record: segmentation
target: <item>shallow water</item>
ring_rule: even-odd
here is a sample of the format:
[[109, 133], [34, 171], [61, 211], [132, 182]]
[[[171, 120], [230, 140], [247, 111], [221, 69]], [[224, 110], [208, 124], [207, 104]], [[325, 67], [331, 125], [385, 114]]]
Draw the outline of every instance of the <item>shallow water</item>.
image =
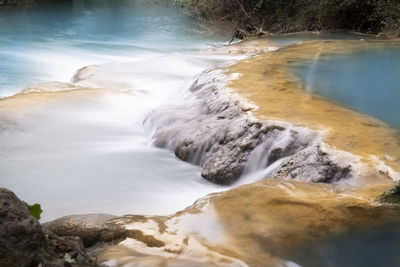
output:
[[327, 31], [323, 31], [319, 32], [304, 32], [284, 34], [281, 34], [269, 36], [266, 38], [279, 46], [279, 47], [283, 46], [287, 46], [292, 44], [299, 43], [316, 40], [344, 40], [342, 41], [351, 40], [372, 40], [377, 39], [372, 35], [360, 34], [356, 33], [337, 31], [333, 32]]
[[373, 116], [395, 127], [400, 128], [400, 44], [388, 44], [377, 46], [366, 46], [355, 51], [341, 55], [330, 56], [323, 53], [323, 51], [316, 51], [314, 59], [303, 65], [294, 67], [294, 71], [300, 78], [304, 88], [309, 93], [313, 93], [334, 101], [359, 112]]

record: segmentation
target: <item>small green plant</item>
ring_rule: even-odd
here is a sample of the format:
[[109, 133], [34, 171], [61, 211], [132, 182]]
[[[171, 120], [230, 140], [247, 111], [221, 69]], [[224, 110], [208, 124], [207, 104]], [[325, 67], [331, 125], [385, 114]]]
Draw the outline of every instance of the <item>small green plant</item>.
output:
[[384, 202], [394, 204], [400, 204], [400, 182], [393, 187], [394, 188], [389, 189], [378, 197], [377, 201]]
[[33, 216], [37, 219], [39, 220], [40, 218], [40, 216], [43, 211], [40, 204], [36, 203], [32, 205], [30, 205], [25, 202], [24, 202], [27, 207], [29, 210], [32, 216]]
[[70, 264], [76, 264], [76, 260], [72, 258], [72, 256], [68, 253], [67, 252], [64, 256], [64, 261]]

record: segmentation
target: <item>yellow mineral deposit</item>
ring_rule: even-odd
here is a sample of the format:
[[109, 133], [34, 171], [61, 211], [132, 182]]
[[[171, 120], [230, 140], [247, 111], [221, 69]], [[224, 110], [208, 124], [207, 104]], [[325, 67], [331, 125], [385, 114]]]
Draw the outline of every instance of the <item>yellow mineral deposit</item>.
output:
[[[374, 196], [378, 195], [387, 185], [381, 184], [359, 190], [344, 185], [318, 184], [277, 180], [265, 180], [254, 184], [245, 185], [226, 192], [211, 195], [183, 211], [168, 217], [148, 217], [144, 220], [135, 216], [119, 219], [119, 223], [124, 225], [127, 229], [140, 231], [165, 243], [162, 247], [149, 246], [138, 239], [130, 238], [115, 246], [105, 249], [100, 255], [101, 260], [116, 264], [133, 263], [150, 263], [155, 266], [182, 266], [186, 264], [198, 266], [284, 266], [288, 263], [281, 257], [302, 246], [313, 244], [333, 234], [338, 234], [353, 226], [370, 226], [391, 221], [400, 221], [399, 212], [374, 204]], [[201, 229], [210, 224], [215, 228], [213, 233]], [[192, 225], [188, 228], [183, 224], [189, 220]], [[217, 228], [220, 233], [214, 233]]]
[[270, 119], [283, 121], [325, 132], [324, 141], [333, 148], [349, 152], [362, 157], [364, 161], [379, 165], [379, 161], [393, 168], [396, 172], [400, 171], [400, 139], [397, 131], [377, 120], [349, 109], [325, 99], [305, 93], [298, 78], [289, 70], [289, 64], [294, 62], [299, 63], [312, 60], [318, 52], [332, 56], [368, 47], [392, 44], [396, 41], [311, 41], [294, 45], [244, 60], [228, 68], [227, 73], [238, 73], [239, 78], [231, 81], [228, 85], [232, 90], [245, 98], [258, 107], [254, 112], [255, 116], [261, 119]]

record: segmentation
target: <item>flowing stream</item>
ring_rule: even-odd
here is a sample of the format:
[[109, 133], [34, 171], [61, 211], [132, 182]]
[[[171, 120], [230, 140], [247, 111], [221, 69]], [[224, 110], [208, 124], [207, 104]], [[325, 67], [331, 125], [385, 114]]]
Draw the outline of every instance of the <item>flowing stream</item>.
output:
[[230, 37], [212, 36], [202, 33], [192, 18], [166, 3], [166, 1], [160, 1], [156, 4], [145, 0], [83, 0], [81, 1], [67, 1], [63, 3], [33, 8], [10, 10], [0, 10], [0, 96], [12, 95], [31, 84], [53, 80], [62, 81], [69, 81], [76, 70], [84, 66], [114, 61], [134, 61], [174, 52], [180, 52], [203, 48], [225, 41]]
[[[142, 1], [98, 1], [82, 0], [60, 5], [20, 10], [4, 11], [0, 12], [0, 95], [4, 97], [18, 93], [27, 87], [42, 82], [52, 81], [69, 82], [75, 71], [83, 66], [108, 62], [102, 66], [103, 75], [95, 86], [119, 89], [99, 92], [66, 92], [52, 95], [31, 93], [4, 100], [0, 116], [0, 176], [1, 186], [11, 189], [22, 199], [30, 203], [41, 203], [43, 209], [42, 220], [46, 221], [69, 214], [98, 212], [116, 214], [169, 214], [184, 208], [206, 194], [224, 189], [201, 178], [199, 167], [178, 160], [172, 152], [151, 147], [149, 131], [142, 127], [146, 114], [163, 103], [170, 101], [196, 75], [207, 69], [226, 61], [226, 57], [199, 56], [185, 52], [190, 50], [209, 47], [225, 40], [220, 36], [211, 37], [199, 32], [193, 19], [163, 3], [147, 5]], [[35, 86], [36, 91], [57, 90], [57, 85]]]
[[[155, 147], [152, 137], [156, 128], [148, 120], [169, 126], [177, 118], [176, 134], [186, 125], [188, 132], [212, 112], [217, 126], [207, 132], [224, 131], [218, 112], [222, 110], [217, 103], [230, 104], [228, 100], [213, 96], [216, 105], [211, 108], [195, 96], [213, 92], [211, 87], [219, 82], [221, 69], [208, 70], [242, 61], [244, 66], [237, 68], [237, 72], [246, 71], [246, 57], [295, 43], [331, 39], [361, 42], [373, 38], [351, 34], [303, 34], [275, 36], [256, 44], [248, 43], [231, 48], [221, 47], [230, 41], [230, 32], [226, 36], [207, 33], [188, 15], [162, 1], [150, 4], [139, 0], [76, 0], [34, 8], [0, 11], [0, 186], [11, 189], [22, 199], [30, 203], [41, 203], [43, 210], [42, 223], [69, 214], [91, 213], [169, 215], [181, 210], [208, 194], [259, 181], [278, 168], [314, 139], [314, 131], [291, 123], [299, 120], [289, 111], [296, 106], [281, 98], [266, 108], [287, 119], [287, 128], [258, 144], [249, 157], [240, 180], [231, 186], [216, 185], [201, 177], [201, 167], [179, 160], [172, 151]], [[274, 180], [257, 191], [246, 185], [224, 194], [201, 200], [184, 213], [169, 217], [165, 224], [174, 230], [166, 242], [177, 238], [177, 244], [185, 247], [185, 236], [174, 232], [183, 230], [190, 234], [194, 232], [216, 243], [228, 241], [222, 233], [227, 232], [246, 243], [235, 243], [249, 261], [260, 262], [268, 258], [251, 259], [252, 255], [273, 251], [262, 235], [255, 239], [260, 228], [269, 233], [290, 231], [291, 215], [300, 212], [302, 223], [296, 224], [302, 232], [294, 234], [293, 240], [306, 240], [307, 220], [320, 219], [329, 231], [335, 218], [342, 216], [345, 225], [348, 212], [335, 207], [347, 207], [346, 197], [352, 197], [354, 202], [364, 205], [371, 197], [346, 192], [348, 184], [331, 185], [300, 182], [283, 182]], [[373, 116], [399, 128], [400, 98], [400, 49], [397, 44], [370, 47], [332, 56], [321, 48], [308, 53], [313, 56], [291, 63], [290, 67], [307, 95], [295, 94], [305, 101], [301, 105], [309, 122], [321, 121], [310, 106], [314, 106], [309, 94], [315, 94], [363, 113]], [[346, 236], [339, 235], [324, 241], [325, 246], [317, 251], [311, 242], [307, 248], [283, 253], [285, 258], [307, 266], [348, 266], [362, 262], [361, 258], [350, 253], [343, 256], [350, 265], [343, 265], [339, 254], [343, 244], [352, 244], [366, 251], [387, 249], [360, 245], [359, 240], [365, 238], [370, 230], [362, 230]], [[295, 142], [294, 131], [304, 132], [296, 149], [270, 161], [264, 153], [278, 153]], [[398, 230], [377, 228], [377, 239], [383, 242], [397, 242]], [[262, 54], [255, 74], [254, 90], [265, 90], [263, 67]], [[153, 230], [155, 222], [132, 222], [131, 227], [140, 226], [161, 236], [171, 234]], [[201, 254], [200, 258], [214, 257], [207, 246], [198, 251], [198, 244], [188, 243], [188, 247]], [[190, 162], [202, 164], [208, 147], [203, 147]], [[223, 265], [230, 261], [238, 266], [247, 266], [243, 261], [221, 257]], [[333, 108], [334, 112], [356, 118], [360, 115]], [[225, 121], [227, 128], [232, 122], [247, 123], [247, 113], [239, 120]], [[248, 227], [247, 223], [253, 215], [258, 225]], [[280, 101], [288, 106], [288, 116], [281, 110]], [[337, 126], [336, 114], [326, 125]], [[275, 58], [277, 66], [291, 57]], [[234, 71], [229, 77], [238, 80], [242, 76]], [[260, 242], [255, 250], [245, 244]], [[320, 213], [320, 206], [326, 205], [327, 214]], [[305, 205], [289, 204], [295, 198]], [[276, 72], [286, 79], [291, 78], [284, 72]], [[272, 89], [276, 80], [268, 75]], [[275, 90], [271, 93], [286, 95], [284, 91]], [[195, 91], [196, 86], [211, 90]], [[392, 257], [396, 253], [390, 250], [387, 257]], [[259, 105], [260, 115], [265, 107]], [[147, 253], [149, 248], [139, 245]], [[298, 266], [290, 261], [287, 266]], [[360, 124], [371, 122], [368, 118]], [[330, 219], [322, 220], [326, 214]], [[332, 200], [339, 202], [332, 206]]]

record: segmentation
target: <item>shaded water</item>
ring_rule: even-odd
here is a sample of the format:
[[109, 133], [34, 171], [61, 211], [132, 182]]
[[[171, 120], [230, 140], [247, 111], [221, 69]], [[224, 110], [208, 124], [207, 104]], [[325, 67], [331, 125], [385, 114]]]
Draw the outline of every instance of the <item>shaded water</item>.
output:
[[347, 107], [380, 119], [395, 127], [400, 128], [400, 44], [387, 44], [378, 46], [366, 46], [348, 54], [331, 56], [322, 53], [324, 51], [315, 51], [315, 55], [314, 60], [310, 61], [303, 65], [294, 67], [294, 71], [300, 78], [307, 92], [316, 94], [335, 101]]
[[339, 235], [335, 235], [316, 244], [310, 244], [303, 247], [293, 254], [286, 256], [303, 266], [314, 267], [320, 266], [335, 267], [346, 267], [359, 266], [372, 267], [376, 266], [389, 267], [398, 266], [398, 252], [400, 248], [400, 231], [397, 224], [386, 224], [372, 227], [361, 227], [353, 228]]

